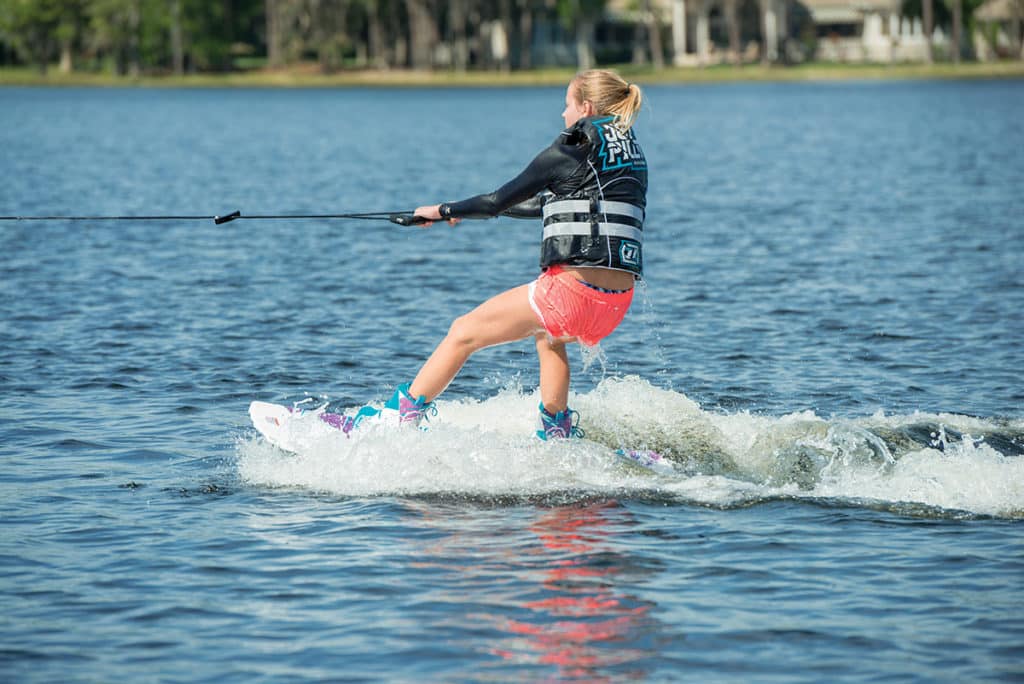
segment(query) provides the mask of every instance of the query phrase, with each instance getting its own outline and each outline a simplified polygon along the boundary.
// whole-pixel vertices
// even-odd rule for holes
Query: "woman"
[[[540,428],[536,434],[543,439],[581,434],[573,423],[574,412],[568,408],[570,373],[565,344],[575,341],[593,346],[619,326],[632,300],[634,280],[642,275],[642,227],[646,204],[647,164],[631,128],[643,100],[639,87],[606,70],[591,70],[577,75],[566,88],[564,117],[565,129],[550,147],[541,152],[521,174],[494,192],[460,201],[419,207],[415,213],[429,222],[447,220],[453,224],[464,218],[489,218],[502,215],[524,218],[543,218],[541,253],[542,274],[533,282],[499,294],[454,321],[445,337],[410,384],[399,387],[381,411],[365,406],[345,428],[351,429],[364,418],[375,415],[408,423],[418,423],[475,350],[534,336],[540,364]]]

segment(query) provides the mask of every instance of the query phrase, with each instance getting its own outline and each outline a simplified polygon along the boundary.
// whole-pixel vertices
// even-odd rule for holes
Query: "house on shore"
[[[982,61],[991,61],[997,59],[1024,59],[1024,4],[1024,0],[987,0],[974,13],[975,26],[973,40],[977,57]]]
[[[903,15],[902,0],[651,0],[647,3],[630,0],[613,0],[607,5],[606,24],[620,27],[650,24],[652,14],[663,29],[664,41],[672,62],[678,66],[701,66],[731,61],[796,62],[808,60],[842,62],[867,62],[880,63],[925,61],[927,53],[921,18]],[[996,5],[993,15],[1006,22],[1005,36],[1012,34],[1012,20],[1002,7],[1023,4],[1024,0],[989,0],[989,4]],[[738,25],[739,55],[730,50],[729,16],[735,16]],[[947,45],[948,39],[939,27],[932,33],[932,46],[940,51]],[[630,35],[621,28],[598,33],[600,37]],[[1004,36],[999,45],[1008,45],[1013,41]]]
[[[871,62],[880,63],[925,61],[927,57],[925,35],[920,18],[903,16],[901,12],[902,1],[898,0],[800,0],[808,9],[816,30],[817,46],[814,57],[821,61],[846,62]],[[932,46],[944,46],[947,40],[941,29],[936,28],[932,36]]]

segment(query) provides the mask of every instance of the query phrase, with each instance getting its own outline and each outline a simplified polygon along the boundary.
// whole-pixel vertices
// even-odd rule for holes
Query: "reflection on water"
[[[646,673],[638,664],[655,653],[639,645],[644,634],[658,629],[650,615],[654,604],[623,592],[617,582],[632,570],[631,560],[612,548],[613,527],[622,526],[629,514],[616,503],[596,503],[581,507],[559,507],[543,513],[530,528],[542,545],[532,552],[546,560],[552,556],[542,582],[545,597],[524,603],[532,614],[524,620],[509,619],[507,623],[508,632],[521,638],[512,640],[516,648],[500,653],[507,658],[523,658],[557,666],[559,679],[584,679],[588,681],[608,681],[611,667],[620,675],[641,678]]]
[[[499,537],[479,538],[488,523],[439,517],[436,509],[417,507],[421,522],[433,530],[443,530],[447,533],[424,548],[415,566],[421,570],[445,571],[454,582],[449,591],[459,596],[459,601],[474,605],[472,620],[478,623],[476,637],[482,630],[493,636],[486,652],[501,659],[501,672],[528,670],[532,677],[541,672],[559,680],[608,681],[614,677],[644,678],[648,673],[643,664],[658,660],[654,636],[664,628],[652,614],[658,604],[639,598],[628,590],[630,584],[661,570],[649,559],[631,557],[615,547],[615,539],[636,525],[632,514],[615,501],[520,511],[515,527],[505,526]],[[485,511],[481,517],[494,517]]]

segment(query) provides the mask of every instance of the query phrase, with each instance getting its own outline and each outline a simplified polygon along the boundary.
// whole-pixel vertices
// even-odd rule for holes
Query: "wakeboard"
[[[295,416],[295,410],[286,406],[258,401],[254,401],[250,403],[249,412],[253,425],[262,436],[271,444],[283,450],[294,452],[299,449],[293,437],[291,427],[292,420]]]
[[[274,403],[252,401],[249,408],[249,414],[254,427],[270,444],[285,451],[296,452],[301,450],[301,431],[295,429],[295,419],[309,412]],[[645,449],[612,448],[612,454],[616,462],[629,470],[637,470],[662,475],[670,475],[675,472],[671,462],[656,451]],[[321,411],[315,413],[320,422],[331,428],[348,432],[351,428],[352,418],[339,414]],[[608,450],[608,445],[593,442]]]

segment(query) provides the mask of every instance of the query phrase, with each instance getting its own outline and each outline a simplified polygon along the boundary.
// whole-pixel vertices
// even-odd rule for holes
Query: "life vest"
[[[585,117],[564,132],[562,144],[590,145],[586,161],[572,178],[560,180],[550,186],[551,194],[545,195],[542,208],[543,234],[540,263],[543,268],[556,264],[603,267],[630,272],[640,278],[643,264],[642,250],[647,184],[647,166],[645,158],[632,130],[623,131],[614,125],[615,116]]]

